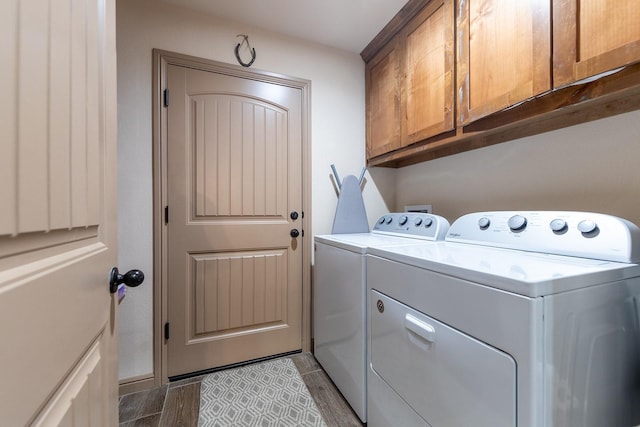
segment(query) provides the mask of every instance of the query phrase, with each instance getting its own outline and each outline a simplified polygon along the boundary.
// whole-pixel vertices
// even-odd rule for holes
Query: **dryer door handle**
[[[434,327],[410,314],[406,314],[405,317],[404,324],[405,328],[427,341],[430,342],[435,342],[435,329]]]

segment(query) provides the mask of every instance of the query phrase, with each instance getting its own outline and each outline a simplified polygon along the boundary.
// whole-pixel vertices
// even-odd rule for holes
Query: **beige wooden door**
[[[172,65],[167,65],[167,85],[170,95],[167,136],[168,263],[167,300],[170,337],[167,341],[168,377],[300,349],[302,316],[302,237],[291,238],[290,229],[302,230],[302,162],[301,91],[291,87]],[[290,218],[292,210],[300,215],[295,221]]]
[[[115,0],[1,0],[0,5],[0,55],[3,59],[0,104],[0,201],[0,424],[4,426],[41,425],[83,426],[117,426],[117,337],[116,324],[117,302],[108,290],[108,274],[116,259],[115,200],[116,132]]]

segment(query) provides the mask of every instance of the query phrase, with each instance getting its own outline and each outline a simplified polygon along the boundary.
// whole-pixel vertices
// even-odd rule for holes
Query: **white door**
[[[302,128],[302,89],[284,85],[173,65],[167,65],[167,86],[171,95],[167,115],[167,168],[169,220],[167,225],[168,267],[168,317],[171,333],[168,341],[168,376],[174,376],[301,349],[302,345]]]
[[[117,300],[108,290],[108,274],[116,259],[116,103],[115,0],[1,0],[0,5],[0,56],[3,60],[0,83],[0,250],[0,424],[7,426],[35,425],[106,426],[117,424]]]

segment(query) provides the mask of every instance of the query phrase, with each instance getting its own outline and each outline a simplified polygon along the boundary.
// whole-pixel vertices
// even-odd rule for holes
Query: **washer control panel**
[[[494,212],[478,212],[465,215],[456,220],[450,227],[445,240],[455,242],[467,243],[527,251],[631,263],[640,262],[640,229],[634,224],[622,218],[604,214],[585,212],[559,211],[534,211],[526,212],[496,211]]]
[[[383,234],[398,235],[403,237],[407,237],[428,240],[444,240],[450,225],[448,221],[443,217],[436,215],[424,213],[415,213],[403,212],[401,213],[389,213],[379,218],[374,227],[373,232]]]

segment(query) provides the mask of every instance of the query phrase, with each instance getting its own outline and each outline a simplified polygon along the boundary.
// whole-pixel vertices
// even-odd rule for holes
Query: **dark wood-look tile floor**
[[[200,387],[203,376],[170,383],[154,389],[125,395],[120,398],[120,427],[186,427],[197,426],[200,400]],[[317,405],[328,427],[359,427],[363,425],[310,352],[296,355],[289,356],[295,364]]]

